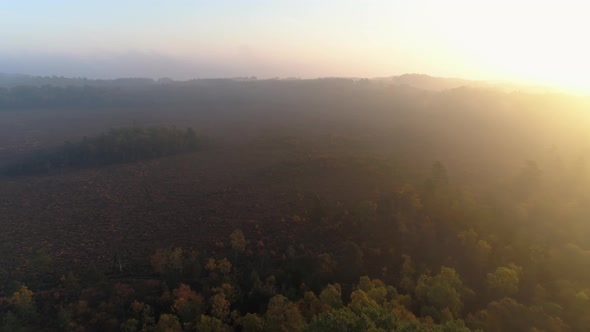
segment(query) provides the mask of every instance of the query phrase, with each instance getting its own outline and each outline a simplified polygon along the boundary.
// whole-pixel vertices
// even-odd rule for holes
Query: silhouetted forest
[[[118,163],[124,163],[155,158],[193,151],[196,149],[198,141],[195,132],[189,128],[185,132],[174,127],[153,127],[147,128],[136,126],[134,127],[113,129],[94,138],[85,137],[79,142],[75,143],[67,142],[62,146],[48,151],[38,152],[22,161],[5,167],[4,173],[8,175],[21,175],[45,173],[57,170],[103,166]]]
[[[0,330],[5,331],[572,331],[590,331],[590,164],[590,101],[587,97],[507,91],[486,87],[443,88],[448,84],[468,84],[418,77],[422,87],[381,80],[326,79],[322,80],[200,80],[185,82],[136,82],[126,87],[38,85],[5,88],[0,94],[0,155],[13,172],[0,178],[0,213],[3,231],[0,240]],[[201,134],[208,137],[208,146],[201,148]],[[144,123],[128,126],[139,118]]]

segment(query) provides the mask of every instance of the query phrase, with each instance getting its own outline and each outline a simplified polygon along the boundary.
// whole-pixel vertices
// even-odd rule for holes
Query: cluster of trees
[[[133,126],[114,129],[112,129],[93,138],[84,137],[80,142],[73,143],[67,142],[62,146],[49,151],[38,152],[22,161],[8,166],[4,169],[4,173],[10,175],[37,174],[67,168],[77,168],[92,167],[150,159],[193,151],[198,147],[198,140],[194,131],[190,128],[183,130],[170,126],[148,127]]]
[[[329,283],[316,291],[302,283],[297,289],[285,290],[286,285],[271,273],[263,281],[249,263],[237,261],[244,257],[248,242],[241,231],[237,230],[230,236],[230,242],[236,255],[233,263],[226,258],[202,260],[196,252],[190,249],[172,248],[157,251],[151,258],[152,268],[160,277],[113,281],[98,273],[88,273],[80,279],[71,273],[62,276],[58,286],[50,291],[34,293],[26,286],[21,285],[10,296],[0,299],[1,318],[0,331],[82,331],[105,330],[136,331],[253,331],[441,331],[471,331],[462,320],[454,319],[449,311],[444,319],[436,321],[429,317],[421,318],[409,311],[410,296],[399,293],[396,288],[377,279],[362,276],[345,291],[339,283]],[[463,287],[454,270],[444,267],[431,281],[417,286],[418,292],[442,305],[448,302],[446,288],[453,290]]]
[[[590,271],[587,267],[590,253],[585,242],[590,231],[584,222],[588,212],[587,197],[573,194],[588,185],[588,177],[562,175],[562,184],[551,182],[535,163],[529,162],[510,181],[506,181],[497,192],[479,197],[453,186],[443,164],[435,163],[430,174],[422,183],[397,187],[351,206],[317,197],[298,222],[307,222],[310,237],[284,247],[270,248],[261,240],[237,229],[208,252],[199,248],[170,248],[158,250],[149,259],[151,270],[139,270],[108,277],[101,273],[65,273],[56,288],[32,290],[23,285],[14,285],[0,301],[2,328],[7,331],[45,330],[200,331],[523,331],[587,331],[590,324]],[[565,208],[568,216],[557,224],[555,217],[564,215]],[[576,178],[577,184],[566,181]]]

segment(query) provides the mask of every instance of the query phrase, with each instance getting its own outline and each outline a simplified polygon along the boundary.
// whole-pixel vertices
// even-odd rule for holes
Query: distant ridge
[[[460,87],[482,85],[482,82],[455,78],[450,78],[434,77],[429,75],[413,73],[411,74],[405,74],[398,76],[392,76],[380,78],[376,78],[373,80],[392,83],[398,85],[405,85],[416,88],[434,91],[440,91],[458,88]]]
[[[411,73],[395,76],[367,78],[355,77],[322,77],[305,79],[297,77],[278,77],[263,79],[255,77],[199,78],[187,80],[176,80],[166,77],[157,79],[141,77],[127,77],[111,79],[97,79],[81,77],[46,76],[33,76],[29,75],[0,73],[0,88],[8,88],[20,86],[32,86],[81,87],[85,86],[106,87],[135,87],[172,84],[197,81],[218,81],[247,82],[268,80],[285,81],[337,80],[367,81],[400,86],[405,86],[428,91],[444,91],[463,87],[496,89],[506,92],[512,92],[516,91],[532,93],[542,93],[563,92],[563,89],[555,87],[515,83],[508,81],[495,81],[473,80],[454,78],[436,77],[425,74]]]
[[[442,91],[455,89],[464,87],[473,88],[493,89],[505,92],[547,93],[563,93],[565,90],[557,87],[519,83],[508,81],[496,81],[474,80],[455,78],[436,77],[424,74],[412,73],[397,76],[379,77],[372,80],[402,86],[408,86],[414,88],[431,91]]]
[[[94,86],[109,85],[117,85],[121,86],[130,85],[142,85],[165,84],[190,81],[195,80],[228,80],[240,82],[256,81],[259,78],[253,77],[202,78],[189,80],[176,80],[167,77],[156,79],[141,77],[126,77],[111,79],[97,79],[82,77],[46,76],[36,76],[20,74],[12,74],[0,73],[0,86],[5,87],[20,86],[40,86],[44,85],[63,86],[79,86],[90,85]],[[482,82],[463,79],[435,77],[429,75],[412,73],[394,76],[372,78],[352,77],[322,77],[305,79],[297,77],[280,77],[268,78],[271,80],[290,81],[297,80],[334,79],[346,79],[353,80],[368,79],[372,81],[378,81],[400,85],[405,85],[421,89],[437,91],[451,89],[464,86],[472,86],[476,84],[481,84]]]

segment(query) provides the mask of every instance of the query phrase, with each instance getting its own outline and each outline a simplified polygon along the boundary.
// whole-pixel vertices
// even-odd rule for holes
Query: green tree
[[[173,290],[174,301],[172,307],[173,312],[179,317],[181,322],[189,325],[196,320],[203,311],[204,303],[204,298],[195,292],[186,284],[181,284],[178,288]]]
[[[427,192],[435,192],[441,190],[443,190],[447,188],[449,184],[449,179],[446,168],[439,160],[433,163],[431,169],[431,173],[429,177],[425,182],[425,188]]]
[[[504,298],[498,301],[490,302],[485,310],[481,310],[477,314],[468,316],[468,321],[469,325],[490,332],[517,331],[533,331],[534,322],[531,319],[530,311],[523,305],[511,298]]]
[[[320,302],[325,306],[330,308],[337,309],[343,306],[342,299],[341,288],[339,284],[329,284],[321,291],[319,298]]]
[[[403,262],[400,271],[400,275],[401,279],[400,284],[401,289],[409,293],[415,289],[415,285],[416,269],[414,263],[409,255],[402,255]]]
[[[198,323],[197,324],[197,331],[202,332],[218,332],[223,330],[224,325],[222,321],[218,318],[213,317],[205,315],[201,315],[201,316]]]
[[[381,331],[393,330],[395,326],[394,317],[390,309],[382,306],[369,296],[366,292],[359,288],[351,293],[351,300],[348,306],[349,309],[362,319],[360,321],[361,326],[367,330]]]
[[[232,247],[234,250],[234,279],[236,278],[236,274],[237,270],[236,268],[238,259],[238,253],[242,253],[246,250],[247,242],[243,233],[241,230],[236,229],[231,233],[230,238]]]
[[[539,187],[541,182],[542,172],[537,163],[533,161],[528,160],[514,180],[513,185],[513,191],[517,199],[524,200],[528,199]]]
[[[305,327],[305,322],[297,306],[282,295],[279,294],[272,297],[269,302],[267,311],[265,315],[265,321],[264,330],[270,332],[291,332],[300,331]]]
[[[356,314],[348,308],[344,307],[336,310],[322,313],[314,317],[306,328],[305,332],[339,332],[343,331],[352,332],[376,331],[376,327],[374,323],[365,316],[360,316]]]
[[[262,332],[264,327],[264,321],[258,314],[254,313],[248,313],[241,318],[240,319],[240,324],[242,327],[242,331],[245,332]]]
[[[418,280],[415,291],[416,297],[421,304],[421,310],[423,315],[428,316],[440,321],[442,317],[442,312],[446,307],[454,317],[459,317],[461,311],[463,306],[462,298],[467,290],[464,286],[458,274],[454,269],[443,266],[438,274],[435,276],[422,275]]]
[[[132,302],[130,307],[131,315],[140,323],[138,327],[142,330],[149,331],[154,329],[155,323],[154,311],[153,311],[152,307],[142,302],[136,300]]]
[[[317,256],[318,264],[319,264],[318,273],[323,280],[328,280],[333,279],[337,266],[337,262],[332,256],[332,254],[324,253]]]
[[[23,332],[29,330],[23,325],[22,325],[18,318],[12,311],[8,311],[2,318],[0,329],[1,332]]]
[[[517,293],[520,280],[520,277],[522,273],[522,267],[512,264],[507,265],[509,266],[503,266],[499,267],[492,273],[488,273],[487,276],[486,281],[489,289],[500,298],[513,295]]]
[[[354,211],[355,222],[356,226],[360,229],[362,234],[367,235],[368,230],[373,230],[376,223],[377,217],[377,204],[374,202],[368,200],[364,200],[357,205]]]
[[[156,332],[180,332],[182,331],[182,327],[180,322],[177,316],[172,314],[161,314],[155,329]]]
[[[138,320],[134,318],[130,318],[125,321],[125,322],[121,324],[120,329],[123,332],[135,332],[139,331],[139,324],[140,324]]]
[[[364,254],[362,249],[355,243],[351,241],[346,241],[342,247],[342,252],[338,260],[338,265],[339,271],[338,275],[347,282],[353,282],[357,280],[360,275],[364,272]]]
[[[19,290],[13,293],[13,294],[9,300],[9,302],[15,314],[21,319],[28,322],[36,320],[37,316],[36,304],[33,296],[33,292],[25,286],[21,286]]]
[[[226,319],[229,314],[230,303],[226,297],[224,293],[219,293],[211,296],[211,311],[212,315],[222,320]]]

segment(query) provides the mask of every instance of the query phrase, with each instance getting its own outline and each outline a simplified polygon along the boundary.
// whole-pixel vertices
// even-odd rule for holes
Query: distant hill
[[[396,85],[404,85],[425,90],[438,91],[453,89],[465,86],[480,86],[486,84],[481,81],[476,81],[454,78],[449,78],[435,77],[423,74],[403,74],[405,75],[376,78],[372,80],[389,83]]]
[[[55,76],[34,76],[18,74],[12,74],[0,73],[0,87],[11,88],[9,87],[24,86],[46,86],[46,85],[59,87],[78,86],[111,86],[115,87],[138,86],[142,86],[166,83],[166,78],[158,80],[154,80],[150,78],[120,78],[111,80],[95,79],[91,79],[80,77],[75,78],[71,77]]]
[[[506,92],[514,92],[516,91],[530,93],[559,93],[568,92],[563,89],[557,87],[519,83],[508,81],[495,81],[471,80],[456,78],[435,77],[423,74],[403,74],[405,75],[374,78],[373,81],[376,81],[401,86],[408,86],[414,88],[431,91],[442,91],[464,87],[479,88],[494,89]]]
[[[166,77],[157,79],[137,77],[110,79],[95,79],[80,77],[46,76],[34,76],[19,74],[12,74],[0,73],[0,88],[9,88],[26,86],[37,87],[49,86],[62,88],[71,87],[85,87],[136,88],[167,85],[176,85],[191,84],[196,82],[205,83],[220,83],[266,81],[302,81],[325,80],[350,80],[355,81],[368,79],[357,77],[330,77],[314,79],[303,79],[295,77],[260,79],[252,77],[204,78],[182,81]],[[424,74],[412,73],[396,76],[378,77],[369,79],[369,81],[401,86],[405,86],[430,91],[442,91],[464,87],[487,88],[498,89],[505,92],[519,91],[531,93],[562,92],[559,88],[546,86],[515,83],[507,81],[489,81],[454,78],[436,77]]]

